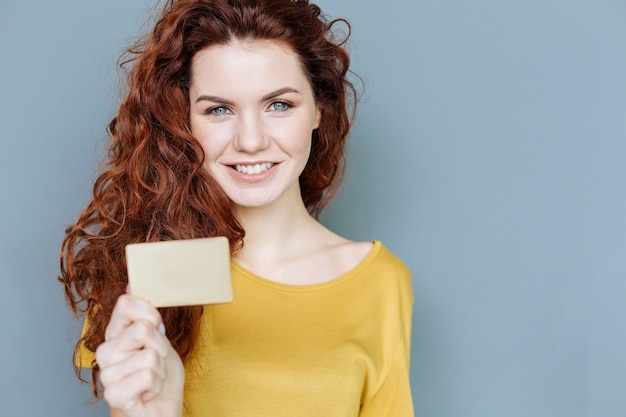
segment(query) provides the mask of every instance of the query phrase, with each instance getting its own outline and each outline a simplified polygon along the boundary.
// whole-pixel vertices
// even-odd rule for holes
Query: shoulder
[[[379,338],[384,341],[386,351],[385,356],[394,355],[398,348],[398,343],[402,344],[405,352],[409,352],[413,304],[414,300],[411,271],[405,263],[379,241],[374,241],[372,250],[368,257],[362,265],[359,278],[355,280],[358,286],[358,297],[361,304],[366,305],[369,312],[369,322],[372,328],[379,328]]]
[[[379,241],[373,241],[373,247],[370,254],[371,259],[367,267],[376,271],[376,273],[389,278],[395,278],[396,280],[410,284],[412,276],[410,269],[402,260]]]
[[[376,296],[387,300],[388,304],[402,305],[408,308],[413,304],[412,274],[408,266],[396,255],[392,252],[379,241],[374,241],[372,249],[362,267],[363,279],[359,280],[363,285],[369,287],[368,291],[373,292]]]
[[[379,240],[361,242],[345,241],[333,248],[334,256],[343,265],[344,269],[353,274],[362,274],[376,277],[376,281],[385,280],[394,280],[406,284],[410,284],[411,278],[411,272],[407,265],[397,256],[392,252]]]
[[[402,303],[412,304],[412,275],[410,269],[402,260],[383,245],[380,241],[375,240],[369,242],[351,243],[361,251],[358,263],[354,263],[347,274],[343,276],[350,285],[351,291],[357,291],[363,299],[366,299],[373,303],[393,304]]]
[[[374,246],[373,250],[377,250],[377,262],[383,264],[387,267],[391,267],[398,272],[405,274],[411,274],[410,270],[406,264],[396,255],[385,246],[382,242],[375,240],[373,242]]]

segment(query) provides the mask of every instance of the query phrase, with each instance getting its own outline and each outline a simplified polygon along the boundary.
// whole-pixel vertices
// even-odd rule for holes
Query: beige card
[[[126,254],[130,293],[148,300],[156,307],[180,306],[230,302],[233,298],[230,265],[230,252],[228,239],[224,237],[194,239],[130,244],[126,246]]]

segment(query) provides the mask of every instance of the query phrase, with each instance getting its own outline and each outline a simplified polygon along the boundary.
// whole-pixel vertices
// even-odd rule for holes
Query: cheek
[[[214,141],[208,140],[208,138],[204,136],[196,136],[196,138],[202,147],[203,150],[205,155],[205,161],[207,161],[211,159],[215,156],[216,152],[215,143]]]
[[[310,151],[312,140],[313,129],[309,123],[295,123],[281,133],[281,136],[286,139],[289,148],[291,152],[303,154],[304,153],[308,154]]]
[[[298,142],[299,146],[299,151],[301,152],[304,159],[308,161],[312,146],[312,130],[306,130],[302,132],[300,137],[303,138]]]
[[[194,124],[192,121],[191,126],[191,131],[193,136],[199,143],[203,149],[205,156],[205,162],[209,162],[217,157],[223,150],[223,140],[220,140],[221,136],[219,131],[215,131],[215,129],[210,129],[203,125],[198,123]]]
[[[297,138],[297,140],[293,140],[290,144],[290,149],[287,151],[296,162],[301,175],[302,172],[308,164],[310,159],[312,144],[311,136],[311,132],[303,131],[298,132],[298,136],[292,136],[292,138]]]

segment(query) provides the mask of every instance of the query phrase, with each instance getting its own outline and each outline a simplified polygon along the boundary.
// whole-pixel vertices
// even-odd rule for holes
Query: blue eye
[[[284,101],[275,101],[277,102],[273,102],[270,106],[270,110],[281,112],[285,111],[292,107],[292,105]]]
[[[227,114],[228,113],[228,109],[226,107],[220,106],[219,107],[215,107],[208,109],[206,113],[211,115],[222,116]]]

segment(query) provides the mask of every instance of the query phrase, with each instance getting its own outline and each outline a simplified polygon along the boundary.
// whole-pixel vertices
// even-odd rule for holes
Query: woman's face
[[[189,93],[190,107],[190,122],[192,133],[204,149],[205,155],[204,167],[218,182],[235,205],[242,207],[258,207],[279,201],[292,202],[301,199],[298,179],[306,164],[310,153],[312,132],[319,124],[320,116],[311,86],[303,71],[298,56],[285,44],[273,41],[233,41],[227,44],[211,46],[199,51],[193,58]]]

